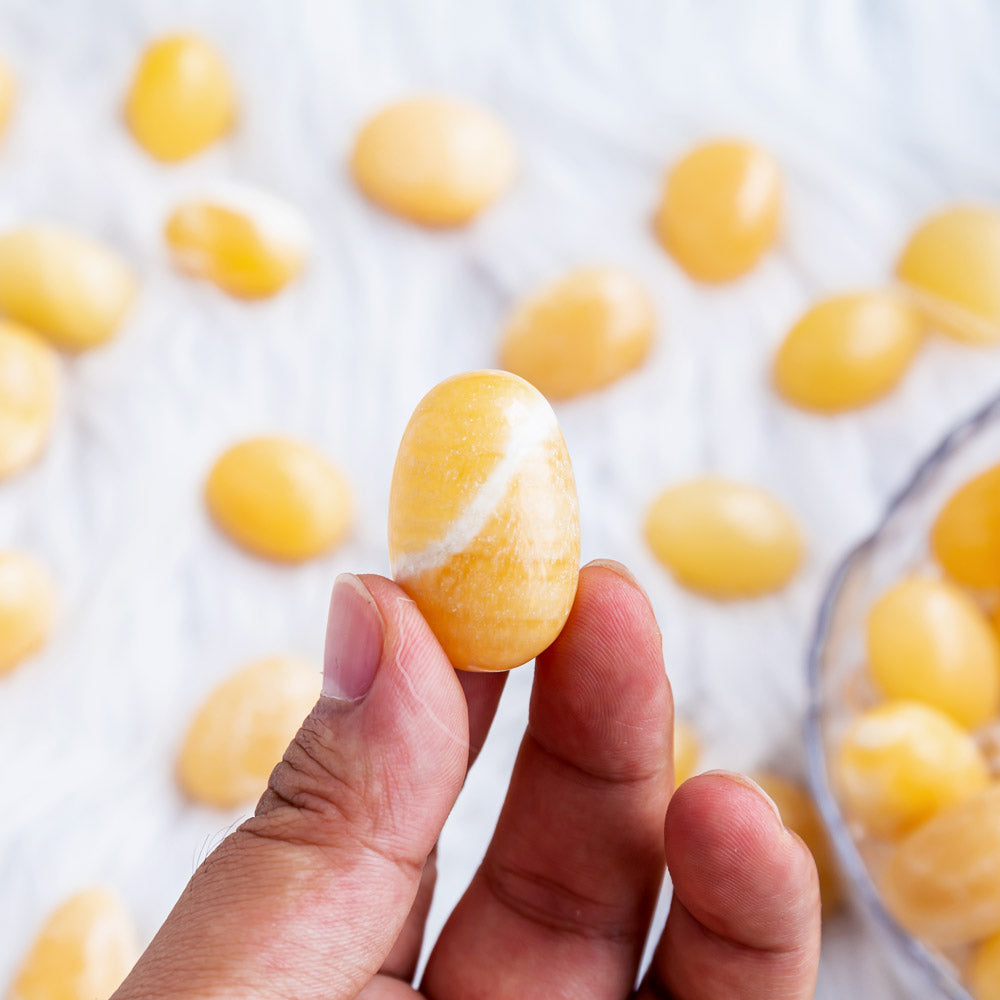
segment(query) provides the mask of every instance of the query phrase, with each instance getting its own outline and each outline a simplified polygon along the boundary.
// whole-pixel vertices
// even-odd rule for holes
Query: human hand
[[[805,1000],[813,995],[819,948],[819,897],[814,862],[802,842],[783,827],[769,801],[746,779],[718,772],[691,778],[672,796],[672,700],[662,661],[660,635],[646,596],[621,566],[600,562],[583,568],[573,612],[557,641],[537,660],[529,720],[497,828],[480,868],[435,945],[418,993],[411,987],[435,876],[434,845],[495,711],[506,675],[455,673],[413,603],[390,581],[374,576],[340,578],[335,586],[327,639],[324,694],[278,765],[254,816],[224,841],[197,870],[169,917],[113,1000],[293,998],[297,1000],[473,1000],[586,998],[652,1000]],[[666,862],[675,891],[667,924],[638,992],[632,992]]]

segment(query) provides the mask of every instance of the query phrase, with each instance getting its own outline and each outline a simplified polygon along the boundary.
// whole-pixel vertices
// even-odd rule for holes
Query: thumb
[[[154,940],[114,999],[167,997],[234,998],[295,997],[299,1000],[338,1000],[354,996],[380,967],[402,927],[416,893],[424,863],[461,788],[468,756],[468,725],[465,700],[452,667],[415,606],[397,586],[382,578],[344,575],[334,585],[328,626],[323,695],[273,773],[255,815],[224,841],[198,869]]]

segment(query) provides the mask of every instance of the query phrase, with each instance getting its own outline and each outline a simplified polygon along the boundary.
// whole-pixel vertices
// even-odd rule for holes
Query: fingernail
[[[634,575],[621,563],[617,561],[608,559],[595,559],[588,563],[584,568],[595,567],[606,569],[621,577],[625,580],[644,593],[644,589]]]
[[[342,574],[336,578],[332,593],[326,635],[322,696],[348,702],[357,701],[366,695],[372,684],[381,657],[384,627],[381,615],[373,598],[360,579],[352,574]]]
[[[721,777],[740,785],[754,792],[771,808],[780,824],[784,827],[784,823],[777,805],[759,784],[745,775],[735,772],[720,769],[704,772],[702,776],[716,776]]]

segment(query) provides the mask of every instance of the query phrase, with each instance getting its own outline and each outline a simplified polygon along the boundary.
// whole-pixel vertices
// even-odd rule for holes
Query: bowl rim
[[[950,457],[985,425],[1000,417],[1000,395],[996,395],[957,423],[918,464],[891,498],[874,527],[849,549],[837,564],[824,591],[810,639],[807,662],[809,695],[805,734],[809,783],[843,872],[848,876],[870,915],[881,924],[901,953],[925,974],[929,984],[937,987],[948,1000],[973,1000],[971,995],[930,949],[903,928],[887,910],[851,835],[828,776],[822,733],[822,657],[835,609],[846,581],[855,566],[879,541],[888,524],[912,496],[917,493],[943,462]]]

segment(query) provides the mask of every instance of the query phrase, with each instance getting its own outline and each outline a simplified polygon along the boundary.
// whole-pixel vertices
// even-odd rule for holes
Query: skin
[[[321,698],[274,773],[254,816],[223,842],[199,868],[152,944],[114,998],[362,1000],[527,1000],[533,997],[653,1000],[804,1000],[813,996],[819,949],[819,895],[814,864],[802,841],[783,827],[770,801],[748,780],[721,771],[692,777],[673,793],[671,695],[662,660],[660,634],[646,596],[623,567],[602,561],[584,568],[573,610],[559,638],[537,661],[528,723],[500,819],[483,863],[435,945],[419,990],[411,986],[434,882],[434,844],[488,729],[503,686],[504,674],[456,674],[412,602],[393,583],[376,576],[361,577],[385,623],[381,659],[370,690],[354,703]],[[640,958],[665,864],[675,885],[670,918],[636,992]]]

